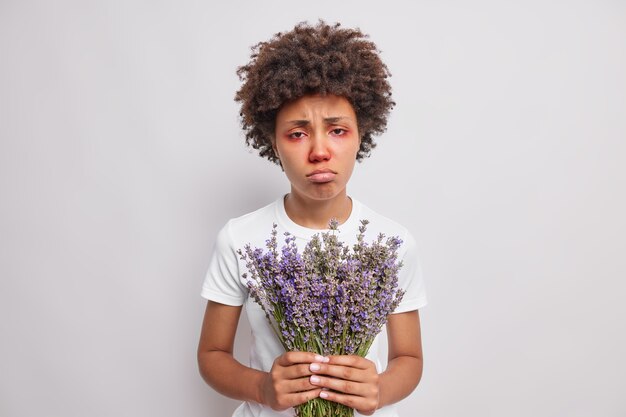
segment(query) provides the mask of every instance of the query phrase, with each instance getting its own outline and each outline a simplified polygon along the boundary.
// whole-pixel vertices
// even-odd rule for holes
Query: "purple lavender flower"
[[[237,251],[249,271],[243,275],[246,280],[250,296],[260,305],[285,350],[309,351],[326,355],[356,354],[362,356],[366,355],[373,341],[403,297],[404,291],[398,288],[398,272],[402,265],[397,258],[402,241],[396,237],[385,238],[381,233],[374,242],[368,243],[363,239],[369,222],[362,219],[356,244],[351,248],[338,239],[338,223],[334,218],[329,224],[329,231],[314,235],[300,254],[295,243],[295,237],[285,232],[284,245],[278,250],[276,223],[274,224],[269,238],[266,242],[266,251],[248,245]],[[353,409],[321,399],[315,399],[296,408],[297,415],[302,417],[317,416],[352,416]]]

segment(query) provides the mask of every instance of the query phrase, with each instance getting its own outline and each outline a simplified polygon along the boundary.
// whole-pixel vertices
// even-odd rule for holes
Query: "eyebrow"
[[[325,118],[323,119],[326,124],[334,124],[344,119],[351,120],[353,120],[349,117],[345,116],[334,116],[336,117],[331,117]],[[292,120],[286,122],[296,127],[301,127],[306,126],[310,124],[310,120],[302,119],[295,119],[297,120]]]

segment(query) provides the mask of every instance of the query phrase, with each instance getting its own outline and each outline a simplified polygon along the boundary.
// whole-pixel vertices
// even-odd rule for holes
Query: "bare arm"
[[[421,379],[423,367],[423,360],[419,314],[418,310],[404,313],[390,315],[387,324],[388,346],[388,363],[387,368],[380,376],[380,406],[391,404],[401,400],[410,394],[417,386]]]
[[[242,306],[230,306],[208,301],[205,313],[198,350],[198,363],[200,373],[205,381],[218,392],[230,398],[260,402],[258,387],[263,377],[262,372],[246,367],[234,359],[233,354],[234,340]],[[242,385],[242,381],[251,381]]]
[[[415,388],[421,379],[423,362],[422,356],[421,337],[418,311],[390,315],[387,323],[388,345],[388,367],[381,375],[377,373],[374,363],[364,358],[356,356],[331,356],[328,364],[321,364],[312,366],[315,376],[311,377],[311,382],[318,386],[328,388],[335,391],[321,391],[320,396],[353,408],[365,415],[373,414],[376,409],[396,402],[408,396]]]
[[[305,402],[319,395],[320,389],[310,384],[308,378],[311,374],[309,364],[326,360],[312,353],[300,352],[289,352],[277,357],[270,372],[263,372],[243,365],[233,357],[233,346],[242,306],[230,306],[209,301],[206,308],[198,350],[198,362],[200,373],[206,382],[217,391],[228,397],[267,405],[276,410],[282,410]]]

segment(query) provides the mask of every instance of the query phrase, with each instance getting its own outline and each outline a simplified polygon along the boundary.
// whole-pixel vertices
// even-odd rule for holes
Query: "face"
[[[345,196],[347,183],[352,173],[360,145],[356,114],[350,102],[343,97],[331,95],[309,95],[284,105],[278,113],[276,119],[274,149],[280,160],[285,173],[291,183],[291,192],[297,197],[316,200],[326,200]]]

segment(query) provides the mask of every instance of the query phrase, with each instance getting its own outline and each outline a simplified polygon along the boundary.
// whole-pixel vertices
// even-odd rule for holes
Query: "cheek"
[[[360,149],[361,143],[360,137],[354,145],[352,149],[352,153],[354,156],[355,161],[356,159],[356,157]]]

